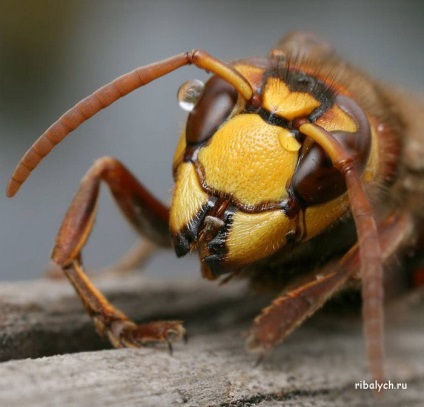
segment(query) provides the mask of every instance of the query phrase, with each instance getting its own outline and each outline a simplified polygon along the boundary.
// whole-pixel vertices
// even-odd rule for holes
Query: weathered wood
[[[84,311],[78,298],[67,280],[45,280],[32,282],[2,283],[0,287],[0,361],[33,357],[37,357],[81,351],[109,348],[109,343],[98,336],[94,330],[92,322]],[[186,321],[186,326],[190,331],[201,332],[212,332],[223,325],[230,326],[232,321],[251,320],[262,306],[266,305],[267,301],[257,296],[247,295],[244,285],[239,284],[217,288],[215,284],[200,280],[188,281],[173,280],[163,281],[150,280],[139,274],[133,274],[119,278],[112,276],[94,279],[96,284],[116,306],[137,322],[165,319],[178,319]],[[241,309],[236,307],[242,303]]]
[[[355,383],[369,378],[364,353],[360,316],[322,313],[305,324],[259,366],[253,367],[255,358],[244,351],[243,334],[249,327],[248,321],[265,302],[246,294],[240,285],[217,288],[211,283],[174,281],[158,282],[136,275],[122,279],[104,279],[97,283],[119,307],[137,320],[177,317],[186,320],[190,336],[189,345],[177,344],[173,357],[163,348],[157,348],[87,351],[109,347],[106,342],[98,339],[89,320],[85,315],[71,288],[65,282],[43,281],[24,283],[2,284],[0,288],[0,353],[2,360],[58,354],[80,351],[84,352],[0,363],[0,406],[167,406],[176,405],[199,406],[278,406],[282,405],[349,406],[375,405],[371,390],[355,390]],[[382,406],[421,405],[424,397],[424,305],[418,294],[398,303],[388,311],[388,371],[391,382],[406,382],[408,390],[387,390]]]

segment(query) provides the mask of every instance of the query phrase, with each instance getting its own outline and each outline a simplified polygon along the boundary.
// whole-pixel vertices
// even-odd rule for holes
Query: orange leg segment
[[[247,348],[252,352],[264,354],[270,351],[307,318],[311,315],[336,293],[344,289],[353,280],[361,279],[360,270],[361,265],[360,248],[357,243],[338,263],[319,271],[315,270],[305,277],[297,281],[288,287],[256,318],[247,341]],[[397,214],[389,217],[381,224],[378,230],[378,237],[382,252],[384,262],[399,250],[398,249],[403,242],[408,241],[413,229],[413,223],[409,216],[402,214]]]
[[[168,231],[168,223],[169,211],[146,190],[118,160],[108,157],[104,157],[96,162],[83,179],[80,187],[65,217],[58,234],[52,254],[52,260],[63,269],[64,273],[75,289],[87,311],[93,320],[99,333],[108,337],[114,347],[138,347],[148,343],[162,342],[167,343],[172,351],[171,343],[185,337],[185,330],[182,325],[181,321],[162,321],[137,325],[128,319],[125,314],[113,307],[108,301],[92,284],[84,271],[81,258],[81,252],[93,227],[96,211],[100,182],[105,181],[126,218],[139,232],[150,240],[161,246],[171,246]]]

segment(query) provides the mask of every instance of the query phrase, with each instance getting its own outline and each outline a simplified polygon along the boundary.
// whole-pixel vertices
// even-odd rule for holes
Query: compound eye
[[[186,139],[187,145],[196,145],[204,142],[210,138],[231,114],[237,102],[238,94],[235,88],[229,83],[217,76],[213,76],[206,84],[202,94],[190,113],[188,117],[186,128]]]
[[[305,143],[301,151],[296,171],[293,177],[291,187],[294,194],[305,206],[315,205],[330,201],[346,191],[346,186],[344,178],[340,172],[333,166],[330,159],[320,145],[314,143]],[[355,161],[357,169],[361,172],[365,169],[368,159],[371,147],[371,132],[368,120],[365,114],[355,101],[345,96],[339,95],[336,99],[336,104],[355,121],[357,129],[354,133],[340,130],[332,131],[332,134],[352,156]]]

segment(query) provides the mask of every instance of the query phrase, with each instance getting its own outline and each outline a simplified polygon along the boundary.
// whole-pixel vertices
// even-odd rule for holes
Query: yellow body
[[[252,207],[272,201],[279,201],[287,196],[285,185],[280,181],[291,176],[292,170],[296,163],[300,145],[286,129],[264,123],[258,115],[250,114],[240,114],[222,125],[215,134],[207,147],[199,149],[198,162],[204,172],[208,189],[224,194],[234,200],[248,207]]]
[[[267,79],[265,86],[263,101],[263,106],[268,110],[283,118],[290,120],[310,114],[316,108],[321,104],[308,93],[291,92],[286,84],[281,79],[272,77]]]
[[[198,147],[195,160],[184,162],[183,158],[186,148],[184,131],[178,145],[174,160],[174,170],[176,182],[170,213],[171,234],[180,233],[199,213],[208,203],[211,197],[227,201],[235,209],[226,236],[226,251],[221,263],[233,267],[242,267],[276,254],[286,246],[288,238],[296,234],[304,241],[316,236],[340,218],[345,215],[349,208],[347,192],[323,204],[309,206],[296,217],[288,217],[278,204],[288,198],[287,187],[296,169],[301,145],[289,130],[268,123],[256,113],[242,113],[232,115],[224,122],[207,142]],[[292,92],[281,78],[268,77],[264,86],[262,107],[276,116],[289,121],[309,114],[321,104],[318,100],[306,92]],[[329,131],[356,132],[357,123],[335,103],[317,120],[317,124]],[[264,70],[244,64],[234,65],[251,84],[254,89],[262,86],[261,81]],[[365,173],[366,182],[371,181],[376,162],[376,148],[374,140]],[[210,252],[205,241],[201,240],[194,245],[203,257]]]

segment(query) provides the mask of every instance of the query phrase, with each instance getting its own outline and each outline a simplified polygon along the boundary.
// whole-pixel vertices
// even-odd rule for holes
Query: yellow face
[[[302,72],[294,72],[291,81],[286,82],[280,77],[269,72],[266,68],[240,64],[235,66],[250,83],[260,97],[260,106],[246,106],[221,79],[215,78],[206,85],[205,92],[189,117],[187,126],[181,137],[174,159],[174,174],[176,182],[170,213],[170,229],[177,254],[181,256],[192,250],[198,250],[206,277],[213,278],[223,273],[241,268],[289,249],[288,245],[300,243],[320,233],[344,215],[349,208],[343,179],[320,148],[297,131],[295,124],[297,119],[312,118],[319,125],[343,139],[350,146],[354,137],[361,137],[365,126],[363,118],[358,118],[348,99],[338,98],[328,90],[328,86],[316,78],[308,77]],[[359,148],[364,170],[369,176],[370,168],[375,168],[375,148],[364,141]]]

